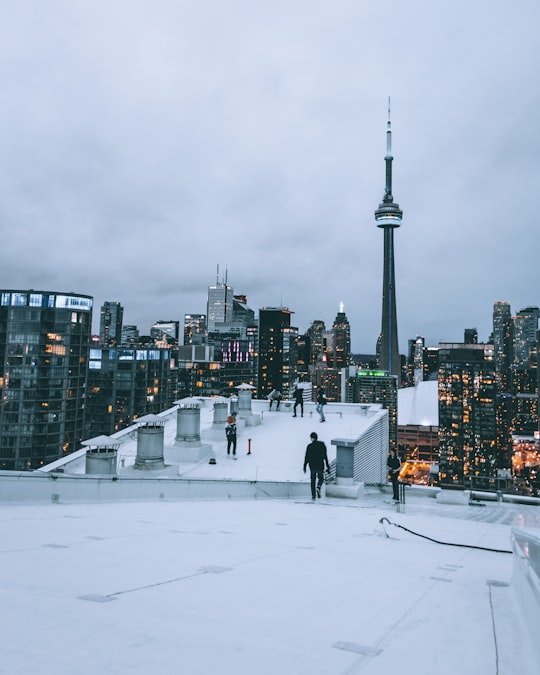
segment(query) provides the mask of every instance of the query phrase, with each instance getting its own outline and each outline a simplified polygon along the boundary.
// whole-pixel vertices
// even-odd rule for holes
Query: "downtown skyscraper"
[[[383,283],[382,318],[381,332],[378,342],[378,356],[379,368],[397,377],[399,385],[401,374],[401,367],[398,343],[395,280],[394,253],[394,229],[401,227],[402,213],[398,204],[394,202],[392,191],[392,164],[390,106],[389,99],[387,130],[387,146],[385,159],[386,171],[385,193],[382,201],[375,213],[375,219],[378,227],[384,230],[384,260]]]
[[[31,290],[1,290],[0,295],[0,469],[31,470],[62,457],[78,449],[83,433],[89,349],[91,332],[93,300],[91,296]]]

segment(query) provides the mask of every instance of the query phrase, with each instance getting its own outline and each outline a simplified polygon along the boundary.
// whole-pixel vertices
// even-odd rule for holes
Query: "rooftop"
[[[510,551],[511,524],[540,525],[536,507],[491,504],[483,508],[451,506],[412,496],[401,514],[380,495],[368,495],[359,500],[228,500],[0,506],[2,537],[0,545],[4,583],[0,595],[2,606],[0,628],[3,638],[2,668],[4,673],[105,674],[180,672],[184,675],[223,673],[309,675],[399,672],[432,675],[537,674],[538,668],[512,586],[512,555],[471,548],[467,545]],[[465,547],[438,544],[424,537],[460,544]]]
[[[57,502],[0,503],[2,568],[5,582],[0,592],[3,671],[11,675],[32,673],[129,675],[180,672],[184,675],[236,674],[344,675],[399,672],[432,675],[526,675],[539,672],[538,650],[527,631],[537,631],[515,588],[516,555],[512,553],[512,528],[521,527],[538,536],[540,509],[525,504],[494,502],[477,505],[441,503],[430,490],[408,491],[405,505],[393,505],[388,489],[369,488],[357,499],[322,498],[313,502],[302,464],[309,433],[315,429],[333,453],[332,438],[355,434],[365,421],[357,407],[348,414],[329,404],[326,423],[320,423],[307,404],[305,417],[293,419],[289,409],[269,413],[266,402],[253,402],[263,417],[261,425],[240,429],[238,461],[226,459],[224,437],[214,441],[215,465],[204,461],[179,466],[181,477],[229,486],[226,498],[168,499],[165,487],[158,498],[70,503],[62,497],[62,482],[73,480],[65,476],[32,475],[36,480],[49,482],[61,497]],[[255,498],[239,498],[234,481],[292,481],[300,485],[296,496],[278,499],[261,489]],[[119,449],[126,477],[133,471],[134,442],[130,431]],[[211,432],[206,406],[202,401],[201,426]],[[123,482],[103,478],[100,489]],[[165,426],[166,443],[172,432],[168,420]],[[247,438],[252,438],[252,455],[247,454]]]

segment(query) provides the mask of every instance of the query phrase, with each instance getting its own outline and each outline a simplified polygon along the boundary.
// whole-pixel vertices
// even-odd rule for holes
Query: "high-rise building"
[[[109,435],[130,425],[137,418],[150,413],[156,413],[173,406],[176,392],[174,378],[171,373],[171,349],[164,349],[121,346],[117,348],[109,347],[90,348],[89,356],[88,389],[86,408],[85,435],[86,439],[103,434]]]
[[[389,438],[389,449],[397,449],[398,432],[397,420],[398,398],[398,378],[394,375],[390,375],[386,372],[381,370],[369,370],[357,369],[354,375],[346,380],[345,387],[345,403],[380,403],[384,409],[388,410]]]
[[[113,345],[120,344],[122,337],[123,315],[123,306],[118,302],[105,301],[101,307],[100,320],[100,341],[102,345]]]
[[[122,327],[121,340],[121,345],[133,345],[138,343],[139,337],[139,328],[135,325],[125,325]]]
[[[214,331],[216,323],[224,323],[232,321],[233,313],[233,299],[234,293],[233,288],[228,285],[226,279],[220,282],[219,279],[216,279],[216,284],[208,287],[207,316],[207,330],[209,333]]]
[[[14,470],[34,469],[57,459],[79,448],[83,433],[85,394],[92,321],[92,296],[29,290],[0,290],[0,468]]]
[[[320,361],[325,360],[326,356],[326,345],[325,338],[326,328],[324,320],[314,320],[306,332],[309,339],[310,349],[310,354],[309,361],[311,364],[315,364]]]
[[[510,379],[510,367],[512,359],[512,329],[513,329],[510,304],[507,302],[495,302],[493,310],[493,332],[492,332],[497,380],[500,392],[506,392],[510,391],[511,384]]]
[[[529,307],[519,311],[516,316],[512,317],[513,328],[512,357],[512,368],[516,369],[525,368],[529,366],[531,362],[531,348],[536,346],[538,326],[538,322],[540,313],[540,309],[536,307]]]
[[[472,485],[476,478],[496,476],[497,469],[509,468],[499,465],[497,442],[497,392],[493,344],[482,344],[443,343],[439,345],[439,367],[438,388],[439,410],[439,445],[440,455],[439,480],[441,485]]]
[[[177,345],[179,340],[179,321],[168,320],[170,321],[158,321],[151,326],[150,332],[150,336],[156,340],[165,340],[168,344]]]
[[[207,339],[209,344],[214,346],[216,359],[220,364],[220,370],[221,394],[225,395],[238,392],[234,388],[243,383],[256,387],[257,375],[257,354],[258,326],[254,311],[247,306],[247,296],[235,296],[233,300],[233,309],[231,317],[225,322],[215,322],[214,330],[208,333]]]
[[[334,336],[333,345],[333,367],[339,369],[347,367],[350,363],[351,342],[350,329],[350,325],[347,317],[344,311],[344,305],[340,302],[340,307],[333,324],[333,332]]]
[[[205,343],[206,335],[206,314],[184,314],[184,345],[200,345]]]
[[[464,331],[464,344],[478,344],[478,332],[477,328],[466,328]]]
[[[298,329],[290,325],[292,312],[286,307],[266,307],[259,310],[259,341],[258,364],[258,398],[266,398],[273,388],[280,390],[284,395],[290,392],[296,380],[296,365],[297,359],[296,348],[298,333]]]
[[[397,315],[396,306],[394,252],[394,229],[400,227],[403,214],[398,204],[394,202],[392,192],[392,163],[393,159],[391,147],[390,101],[389,100],[387,130],[387,149],[385,158],[386,170],[386,180],[383,201],[375,212],[375,219],[378,227],[384,230],[384,260],[383,283],[382,318],[381,332],[378,342],[378,359],[380,368],[397,377],[399,385],[401,377],[401,362],[398,344]]]

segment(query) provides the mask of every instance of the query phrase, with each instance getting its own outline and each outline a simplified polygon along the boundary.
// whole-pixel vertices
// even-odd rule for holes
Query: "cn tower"
[[[401,366],[398,344],[395,284],[394,253],[394,229],[401,227],[402,213],[398,204],[393,201],[392,188],[392,163],[393,159],[391,146],[390,97],[388,103],[388,117],[386,137],[386,154],[385,158],[386,172],[386,182],[383,200],[375,212],[376,226],[384,230],[384,270],[383,283],[382,326],[378,347],[379,367],[390,374],[398,376],[398,385],[399,387]]]

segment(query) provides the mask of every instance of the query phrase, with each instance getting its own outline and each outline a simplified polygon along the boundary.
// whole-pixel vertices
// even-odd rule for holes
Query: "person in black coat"
[[[303,390],[297,386],[293,394],[294,400],[295,402],[293,408],[293,417],[297,416],[297,408],[300,404],[301,414],[302,418],[304,410],[303,401]]]
[[[394,449],[391,449],[388,457],[387,464],[390,479],[392,483],[393,489],[393,499],[399,502],[399,491],[398,484],[399,472],[401,468],[401,460]]]
[[[236,422],[236,418],[233,416],[229,416],[227,419],[227,423],[225,428],[225,432],[227,441],[227,455],[230,455],[230,451],[232,446],[233,454],[233,458],[236,459],[237,432]]]
[[[329,471],[330,467],[327,455],[327,449],[325,443],[319,440],[316,432],[310,433],[311,443],[307,446],[305,456],[303,469],[306,474],[306,468],[309,464],[311,475],[311,485],[312,499],[316,499],[316,497],[321,497],[321,490],[324,480],[324,471],[325,467]]]

